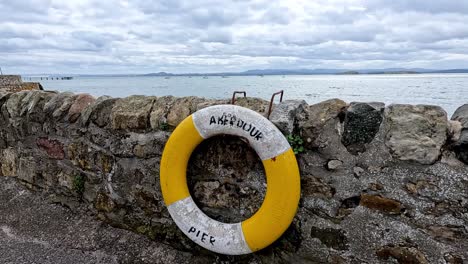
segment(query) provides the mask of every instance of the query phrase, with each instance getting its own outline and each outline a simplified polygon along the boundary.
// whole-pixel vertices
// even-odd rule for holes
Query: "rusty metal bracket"
[[[236,94],[243,94],[245,98],[246,96],[246,92],[244,91],[234,91],[233,94],[231,102],[231,104],[235,104],[236,98]]]
[[[268,112],[267,119],[269,119],[272,109],[273,101],[276,95],[280,94],[281,95],[280,97],[280,101],[281,103],[283,99],[283,95],[284,91],[282,90],[278,91],[280,92],[273,93],[270,101]]]

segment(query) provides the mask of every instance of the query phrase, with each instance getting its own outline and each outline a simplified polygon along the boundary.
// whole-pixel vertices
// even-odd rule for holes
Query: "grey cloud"
[[[380,10],[385,9],[390,9],[399,12],[415,11],[433,13],[462,13],[466,14],[468,11],[468,2],[461,0],[429,0],[431,1],[423,0],[390,0],[392,1],[384,0],[367,0],[366,2],[368,7],[372,9],[376,9]]]
[[[440,64],[466,65],[468,53],[468,2],[449,0],[442,1],[402,0],[389,1],[383,0],[354,1],[342,0],[331,1],[323,0],[298,2],[283,0],[255,0],[249,1],[193,0],[151,1],[142,0],[114,1],[87,0],[83,1],[19,0],[12,1],[0,0],[0,55],[3,64],[26,72],[38,69],[104,72],[119,71],[130,72],[166,70],[175,72],[241,70],[257,67],[335,67],[339,65],[375,65],[392,67],[406,63],[420,67],[436,67]]]
[[[35,32],[31,30],[27,30],[12,26],[7,24],[6,26],[0,28],[0,39],[10,39],[14,38],[29,39],[40,39],[43,35],[39,32]]]
[[[89,43],[97,48],[101,48],[106,46],[112,44],[113,41],[121,41],[125,39],[123,36],[112,34],[100,32],[84,31],[75,31],[70,34],[73,39],[83,41]]]
[[[228,44],[232,42],[232,37],[231,33],[227,31],[217,30],[210,30],[203,34],[205,35],[200,38],[201,43],[202,42],[211,42]]]

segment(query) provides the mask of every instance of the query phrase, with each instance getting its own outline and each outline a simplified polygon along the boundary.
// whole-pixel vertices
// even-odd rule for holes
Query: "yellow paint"
[[[199,134],[194,125],[192,115],[183,120],[172,133],[164,148],[160,165],[160,181],[162,194],[166,205],[167,206],[179,200],[189,197],[190,195],[187,184],[186,177],[186,173],[188,162],[193,151],[197,145],[201,143],[203,139]]]
[[[299,170],[293,150],[289,150],[271,159],[263,161],[266,175],[267,185],[267,190],[264,201],[260,209],[250,218],[242,222],[242,228],[245,239],[248,245],[252,251],[256,251],[266,247],[279,238],[290,225],[296,213],[300,196],[300,179]]]

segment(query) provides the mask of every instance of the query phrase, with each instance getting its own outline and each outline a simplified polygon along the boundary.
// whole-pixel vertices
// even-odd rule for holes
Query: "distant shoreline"
[[[253,70],[242,72],[207,73],[172,73],[164,72],[141,74],[23,74],[22,76],[30,78],[51,77],[61,77],[65,76],[80,77],[170,77],[223,77],[246,76],[257,76],[261,77],[266,76],[280,76],[301,75],[305,76],[309,75],[313,76],[314,75],[390,75],[423,74],[452,74],[468,73],[468,69],[435,70],[429,70],[423,69],[419,70],[399,69],[351,70],[324,69],[322,70],[316,70]]]

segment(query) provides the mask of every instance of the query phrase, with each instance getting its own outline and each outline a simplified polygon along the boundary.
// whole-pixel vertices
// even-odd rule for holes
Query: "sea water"
[[[205,77],[201,76],[145,77],[140,76],[130,77],[76,77],[72,80],[41,80],[33,77],[31,81],[39,81],[46,90],[70,91],[76,93],[88,93],[95,96],[108,95],[114,97],[125,97],[131,95],[150,95],[161,96],[165,95],[182,96],[196,96],[210,98],[231,98],[233,91],[246,91],[248,97],[257,97],[269,100],[274,92],[284,90],[284,100],[291,99],[302,99],[311,104],[334,98],[339,98],[347,102],[383,102],[387,104],[397,103],[408,104],[423,104],[438,105],[444,108],[450,116],[459,106],[468,103],[468,74],[392,74],[387,75],[339,75],[271,76],[232,76],[228,77],[214,76]],[[24,79],[29,82],[29,77]]]

